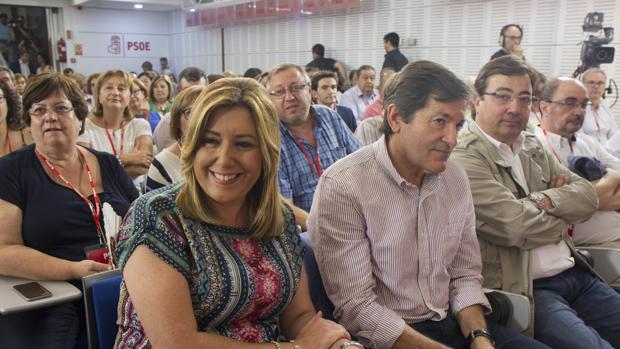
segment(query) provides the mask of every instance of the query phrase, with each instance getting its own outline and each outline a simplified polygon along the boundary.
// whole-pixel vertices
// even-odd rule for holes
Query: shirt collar
[[[383,135],[379,140],[370,145],[374,148],[375,159],[376,158],[379,165],[386,173],[390,179],[394,181],[399,187],[413,187],[413,184],[410,183],[400,175],[394,166],[388,152],[387,145],[387,141]],[[423,183],[422,187],[424,192],[432,192],[438,187],[439,174],[425,174],[422,183]]]
[[[475,121],[471,123],[476,126],[478,129],[489,141],[494,146],[500,151],[505,150],[509,150],[515,155],[519,154],[523,146],[525,139],[522,133],[520,133],[515,141],[511,147],[508,145],[492,137],[479,127]]]

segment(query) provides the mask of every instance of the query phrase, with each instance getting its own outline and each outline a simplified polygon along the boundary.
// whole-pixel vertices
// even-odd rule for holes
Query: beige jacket
[[[556,162],[551,155],[547,153],[534,135],[524,132],[525,141],[519,155],[530,192],[542,192],[551,199],[554,208],[547,214],[530,205],[518,200],[526,196],[525,192],[517,183],[509,166],[501,157],[496,149],[472,122],[468,122],[467,127],[460,133],[457,146],[451,156],[463,166],[469,178],[476,214],[476,228],[480,245],[483,267],[484,287],[495,288],[528,296],[532,303],[532,280],[530,270],[530,249],[558,242],[562,239],[567,242],[577,263],[586,266],[590,271],[594,272],[576,252],[572,241],[566,233],[568,223],[581,222],[591,217],[598,207],[597,195],[592,185]],[[560,172],[570,177],[570,183],[559,188],[549,188],[551,179]]]

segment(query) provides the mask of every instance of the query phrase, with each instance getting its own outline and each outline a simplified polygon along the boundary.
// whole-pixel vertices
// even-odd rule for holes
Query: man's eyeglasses
[[[533,96],[526,94],[519,95],[515,95],[505,92],[486,92],[482,95],[488,95],[494,97],[495,101],[500,105],[504,105],[508,104],[516,98],[520,106],[528,107],[532,104]]]
[[[585,82],[586,86],[587,85],[600,87],[605,85],[605,81],[594,81],[590,80]]]
[[[67,116],[70,112],[74,110],[74,108],[70,106],[62,105],[57,105],[51,108],[51,112],[60,117]],[[33,108],[29,111],[29,116],[40,118],[46,115],[50,112],[50,109],[42,106],[38,106]]]
[[[579,107],[583,109],[587,109],[587,106],[591,105],[591,102],[587,99],[581,102],[576,99],[571,98],[567,98],[569,99],[554,101],[547,101],[547,102],[561,105],[566,107],[572,109]]]
[[[307,83],[294,83],[290,85],[289,84],[288,88],[281,88],[269,92],[271,96],[278,98],[280,98],[284,97],[287,91],[291,94],[296,96],[300,94],[308,85]]]

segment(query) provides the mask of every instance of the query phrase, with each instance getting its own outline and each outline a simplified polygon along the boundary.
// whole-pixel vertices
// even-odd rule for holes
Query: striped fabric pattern
[[[308,223],[309,231],[327,294],[334,304],[336,319],[367,345],[377,348],[390,348],[403,331],[405,324],[444,319],[449,309],[455,313],[470,305],[479,304],[489,307],[481,287],[481,259],[475,231],[474,208],[466,174],[459,165],[449,160],[446,171],[436,175],[426,175],[421,190],[405,181],[397,172],[390,159],[383,136],[376,142],[341,160],[324,173],[318,185]]]

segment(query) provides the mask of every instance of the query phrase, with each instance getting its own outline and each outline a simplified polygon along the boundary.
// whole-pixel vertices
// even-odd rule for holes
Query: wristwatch
[[[533,192],[529,194],[528,199],[535,203],[535,204],[539,209],[543,210],[545,205],[545,195],[539,192]]]
[[[475,329],[477,330],[472,330],[466,340],[466,344],[468,347],[472,344],[476,337],[485,337],[491,342],[492,346],[496,347],[495,346],[495,343],[491,335],[487,330],[483,329]]]

